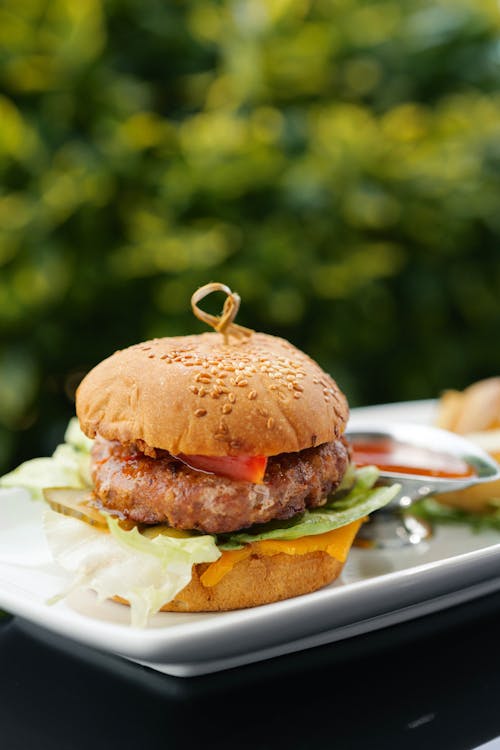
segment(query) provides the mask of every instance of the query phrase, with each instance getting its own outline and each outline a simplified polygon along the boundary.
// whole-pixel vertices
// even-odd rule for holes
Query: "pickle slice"
[[[95,527],[102,529],[108,529],[105,515],[99,511],[100,510],[91,504],[92,494],[89,490],[70,488],[53,487],[44,489],[43,494],[50,507],[55,511],[61,514],[73,517]]]
[[[196,534],[196,532],[190,532],[185,530],[173,528],[165,524],[156,524],[158,525],[143,527],[141,529],[141,534],[149,538],[153,538],[159,535],[163,535],[178,538],[189,538]]]

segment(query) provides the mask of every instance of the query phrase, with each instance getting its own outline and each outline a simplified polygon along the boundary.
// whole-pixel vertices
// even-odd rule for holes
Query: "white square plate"
[[[225,613],[177,614],[161,613],[152,618],[149,627],[141,630],[129,627],[129,609],[113,602],[99,603],[92,592],[78,592],[50,607],[46,601],[64,589],[67,580],[65,573],[53,563],[41,529],[42,503],[33,502],[23,490],[0,490],[0,607],[35,624],[88,645],[114,653],[172,675],[185,676],[204,674],[336,641],[424,615],[500,589],[500,534],[493,532],[472,533],[467,527],[440,527],[433,538],[415,547],[393,550],[353,549],[340,579],[321,590],[304,596],[255,608]],[[379,420],[381,424],[393,421],[432,423],[434,401],[421,401],[353,409],[350,425],[367,418]]]

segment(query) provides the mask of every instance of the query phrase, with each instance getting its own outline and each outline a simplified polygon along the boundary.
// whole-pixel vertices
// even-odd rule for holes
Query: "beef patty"
[[[189,467],[166,452],[158,452],[158,456],[153,458],[127,446],[97,437],[92,450],[92,473],[96,493],[105,509],[114,510],[137,523],[151,524],[166,523],[179,529],[194,529],[210,533],[223,533],[237,530],[274,519],[287,519],[309,508],[323,505],[328,494],[340,484],[349,462],[349,451],[343,439],[327,443],[295,453],[281,454],[269,458],[263,483],[256,484],[201,472]]]

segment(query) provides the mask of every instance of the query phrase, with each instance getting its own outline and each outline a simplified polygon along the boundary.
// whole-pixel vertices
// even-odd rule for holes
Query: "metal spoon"
[[[401,490],[398,496],[385,507],[372,515],[369,522],[362,527],[361,536],[375,546],[381,548],[402,547],[417,544],[432,535],[432,529],[429,524],[414,517],[403,515],[401,511],[407,509],[415,502],[429,495],[461,490],[474,485],[495,480],[500,478],[500,467],[493,458],[480,447],[463,437],[442,429],[430,426],[410,423],[389,423],[381,427],[379,422],[356,420],[346,431],[346,437],[353,445],[357,441],[373,442],[386,440],[425,450],[428,455],[437,454],[446,454],[452,458],[458,458],[472,468],[474,473],[468,476],[448,478],[394,471],[381,470],[379,484],[401,484]]]

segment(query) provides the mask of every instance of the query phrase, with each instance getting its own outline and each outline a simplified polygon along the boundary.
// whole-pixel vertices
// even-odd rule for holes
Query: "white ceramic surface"
[[[128,626],[129,609],[113,602],[98,602],[92,592],[76,592],[57,604],[49,606],[47,600],[64,589],[67,580],[64,574],[51,560],[41,529],[42,503],[32,502],[23,490],[1,490],[0,495],[0,606],[39,626],[94,647],[121,655],[169,674],[184,676],[208,673],[335,641],[421,616],[500,589],[500,534],[493,532],[472,533],[467,528],[442,527],[431,540],[415,547],[393,550],[367,550],[353,548],[340,580],[325,588],[306,596],[251,609],[225,613],[185,614],[159,613],[143,631]],[[428,423],[432,421],[434,402],[423,401],[386,405],[353,410],[351,424],[368,419]]]

